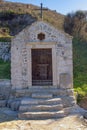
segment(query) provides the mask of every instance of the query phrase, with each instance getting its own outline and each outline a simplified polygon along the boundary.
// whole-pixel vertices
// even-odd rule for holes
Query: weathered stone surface
[[[46,130],[87,130],[87,122],[86,119],[84,123],[84,120],[81,114],[77,113],[79,114],[75,113],[77,114],[70,114],[70,115],[60,119],[56,119],[42,120],[21,120],[17,118],[15,113],[12,111],[11,111],[7,108],[0,108],[0,122],[4,122],[2,123],[0,123],[0,130],[8,130],[12,129],[12,130],[16,129],[14,130],[20,130],[18,129],[23,130],[21,129],[28,130],[43,130],[41,129]]]
[[[7,102],[6,100],[0,100],[0,107],[5,107]]]
[[[46,87],[42,88],[39,88],[39,85],[38,88],[32,88],[34,87],[30,88],[17,90],[14,90],[14,92],[12,92],[12,95],[17,98],[20,97],[24,97],[24,96],[28,97],[32,97],[32,94],[35,93],[43,93],[41,92],[45,93],[49,93],[53,95],[54,97],[57,96],[73,96],[73,90],[71,89],[67,89],[67,91],[64,87],[64,89],[58,88],[54,88],[54,85],[53,88],[48,88],[50,87],[44,88]]]
[[[11,117],[13,116],[15,118],[16,117],[17,119],[17,114],[19,114],[15,111],[13,111],[11,110],[6,108],[6,110],[2,110],[4,111],[2,112],[8,116],[12,116]]]
[[[4,59],[2,60],[7,61],[11,59],[11,52],[10,54],[11,50],[11,42],[0,42],[0,59]]]
[[[56,112],[31,112],[19,113],[18,116],[20,118],[33,119],[44,119],[47,118],[45,119],[54,118],[60,118],[65,116],[64,113],[64,111],[60,111]]]
[[[25,98],[21,100],[21,105],[28,105],[26,104],[31,105],[36,104],[37,105],[41,104],[42,105],[50,105],[55,104],[53,105],[57,104],[61,104],[62,101],[61,98],[57,98],[47,99],[37,99],[29,98]]]
[[[11,85],[11,80],[4,79],[0,79],[0,87],[5,86],[6,87],[10,87]]]
[[[74,96],[63,96],[65,97],[60,97],[62,98],[62,102],[64,107],[70,107],[75,105],[76,103]]]
[[[61,104],[54,105],[50,104],[52,105],[30,105],[32,106],[28,105],[21,105],[19,109],[19,111],[26,111],[24,112],[31,111],[57,111],[63,109],[63,105]]]
[[[59,113],[58,117],[62,117],[61,109],[62,110],[63,110],[63,106],[61,98],[53,98],[48,96],[51,94],[41,93],[37,93],[35,94],[36,93],[32,94],[36,97],[32,98],[23,98],[21,101],[19,108],[19,117],[25,116],[23,117],[27,118],[25,117],[30,116],[30,119],[37,118],[39,119],[40,118],[54,118],[54,115],[56,119],[56,115],[57,117],[56,112],[57,114]],[[24,112],[28,112],[27,114],[29,115],[24,114]],[[42,113],[42,117],[41,117],[41,113]],[[63,115],[64,117],[64,112]],[[51,95],[52,97],[52,94]],[[48,99],[49,98],[51,99]],[[61,112],[58,112],[59,111]]]
[[[61,74],[60,74],[59,78],[61,79],[59,80],[60,82],[59,81],[60,87],[61,88],[65,88],[65,89],[74,87],[72,86],[72,82],[71,75],[67,73],[63,73]]]
[[[10,99],[9,101],[8,99],[7,106],[8,107],[15,111],[18,111],[19,109],[20,104],[21,100],[19,99]]]
[[[5,100],[6,99],[7,100],[9,98],[11,89],[11,81],[9,80],[0,79],[0,99],[3,100],[1,99]]]
[[[0,94],[0,100],[4,100],[5,98],[4,94]]]
[[[46,93],[34,93],[33,95],[32,93],[32,98],[41,98],[39,99],[44,98],[52,98],[52,94]]]
[[[21,105],[20,103],[19,111],[26,111],[24,112],[29,111],[29,112],[31,111],[35,112],[33,111],[55,111],[56,109],[56,111],[64,109],[63,108],[63,106],[61,98],[53,98],[49,99],[45,98],[47,99],[43,99],[39,98],[41,99],[31,98],[25,98],[21,100]]]
[[[87,112],[84,113],[84,118],[87,119]]]

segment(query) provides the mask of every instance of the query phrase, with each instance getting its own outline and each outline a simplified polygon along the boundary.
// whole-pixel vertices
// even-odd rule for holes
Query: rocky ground
[[[84,112],[83,110],[77,107],[73,108],[75,109],[71,109],[71,114],[70,114],[66,117],[58,119],[54,119],[42,120],[22,120],[18,119],[16,113],[7,108],[0,108],[0,130],[87,130],[87,120],[82,117],[84,116],[82,116]]]
[[[87,110],[87,96],[84,98],[83,98],[79,104],[81,107]]]

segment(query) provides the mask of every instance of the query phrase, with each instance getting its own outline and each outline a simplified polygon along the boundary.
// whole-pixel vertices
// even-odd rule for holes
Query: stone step
[[[35,85],[40,86],[48,86],[48,85],[52,86],[52,80],[42,80],[44,81],[40,80],[33,80],[32,83],[33,86],[37,86]]]
[[[46,111],[48,112],[20,112],[18,113],[18,117],[21,119],[35,119],[33,120],[38,119],[47,119],[51,118],[49,119],[54,118],[60,118],[65,116],[64,111],[50,112]]]
[[[6,107],[6,105],[7,101],[5,100],[0,100],[0,107]]]
[[[28,93],[43,93],[41,92],[46,93],[59,94],[61,93],[64,94],[64,90],[52,88],[50,89],[51,88],[47,89],[41,88],[35,89],[37,88],[34,89],[32,88],[27,91],[25,92]]]
[[[7,106],[8,107],[12,109],[10,110],[18,111],[19,109],[20,103],[21,105],[21,100],[19,99],[13,99],[15,100],[11,99],[9,101],[8,99]]]
[[[59,93],[64,91],[64,89],[52,88],[37,88],[39,89],[35,88],[28,88],[30,89],[25,89],[19,90],[21,89],[17,90],[16,89],[16,93],[30,93],[28,92],[32,93],[43,92],[51,92],[49,93],[54,92],[59,92]]]
[[[61,104],[57,104],[59,105],[22,105],[19,107],[19,111],[27,112],[27,111],[31,112],[30,111],[34,112],[32,111],[58,111],[63,109],[63,105]]]
[[[40,105],[38,104],[43,105],[49,105],[53,104],[54,105],[59,104],[63,103],[62,102],[61,98],[57,98],[45,99],[37,99],[29,98],[25,98],[21,100],[21,105],[34,105],[32,104]]]
[[[0,100],[5,100],[5,96],[1,94],[0,95]]]
[[[46,93],[33,93],[32,95],[32,99],[33,98],[45,99],[48,98],[46,99],[52,98],[52,94]]]
[[[73,90],[70,89],[66,91],[64,89],[52,88],[37,88],[39,89],[35,88],[31,87],[33,88],[19,90],[16,90],[15,95],[15,97],[18,97],[16,98],[26,96],[31,97],[32,94],[37,93],[48,93],[53,95],[54,96],[62,96],[63,95],[64,96],[69,95],[67,96],[72,95],[73,95]]]
[[[44,89],[42,88],[47,89],[54,88],[58,88],[58,86],[55,86],[49,85],[50,86],[46,85],[43,86],[39,85],[41,86],[36,85],[34,86],[29,86],[29,89],[33,89],[31,88],[36,89],[40,89],[40,88]]]

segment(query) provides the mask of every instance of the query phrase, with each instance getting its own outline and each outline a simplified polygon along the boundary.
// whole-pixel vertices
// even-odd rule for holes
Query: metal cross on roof
[[[43,4],[41,2],[41,6],[40,9],[36,9],[36,10],[40,10],[41,11],[40,13],[40,17],[43,21],[43,11],[47,11],[48,9],[47,8],[43,8]]]
[[[41,19],[43,19],[43,4],[41,2]]]

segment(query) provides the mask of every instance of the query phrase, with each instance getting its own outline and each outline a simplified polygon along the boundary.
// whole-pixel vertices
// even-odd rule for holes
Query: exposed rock
[[[9,42],[0,42],[0,59],[4,59],[2,60],[6,61],[10,60],[11,56],[10,50],[11,52],[10,47],[11,49],[11,43]]]
[[[2,80],[4,79],[0,80],[0,99],[3,100],[7,100],[10,94],[11,86],[11,81],[9,80]]]
[[[87,119],[87,112],[85,113],[84,114],[84,118]]]

